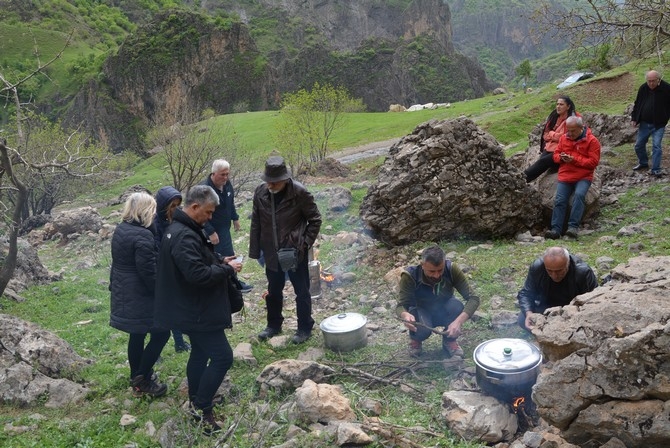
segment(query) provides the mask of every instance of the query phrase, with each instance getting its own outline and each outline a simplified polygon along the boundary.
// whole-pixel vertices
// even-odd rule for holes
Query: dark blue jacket
[[[230,181],[225,184],[221,191],[213,185],[209,176],[199,184],[202,185],[207,185],[213,188],[219,198],[220,203],[216,208],[210,221],[205,224],[205,230],[208,236],[216,232],[221,239],[221,233],[226,232],[230,235],[231,221],[239,221],[239,216],[236,210],[234,199],[234,190]]]
[[[181,199],[182,197],[181,193],[175,188],[170,186],[166,186],[159,189],[157,192],[155,197],[157,205],[157,213],[154,219],[155,238],[157,246],[159,246],[165,230],[169,224],[167,213],[168,207],[173,200],[177,198]]]

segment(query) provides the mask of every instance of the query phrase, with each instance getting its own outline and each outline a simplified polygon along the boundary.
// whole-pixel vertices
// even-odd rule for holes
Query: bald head
[[[562,247],[550,247],[545,252],[543,256],[543,261],[545,269],[553,282],[559,283],[568,273],[570,263],[570,259],[568,250]]]
[[[657,71],[656,70],[652,70],[648,72],[647,72],[645,77],[646,81],[648,87],[653,90],[654,89],[659,85],[662,78],[661,74]]]

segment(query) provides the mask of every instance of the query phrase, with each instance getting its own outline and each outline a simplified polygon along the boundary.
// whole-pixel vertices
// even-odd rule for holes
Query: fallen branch
[[[439,437],[439,435],[430,431],[424,430],[419,430],[392,425],[385,423],[380,420],[375,418],[374,420],[367,419],[362,425],[362,428],[366,431],[373,432],[392,443],[393,447],[406,448],[425,448],[425,447],[397,433],[395,429],[400,429],[405,432],[405,431],[418,432],[433,437]]]
[[[423,392],[419,389],[406,383],[403,383],[397,380],[391,380],[387,379],[377,376],[356,368],[350,367],[344,367],[341,372],[363,377],[380,383],[395,386],[403,386],[413,390],[419,394]]]
[[[426,325],[418,321],[410,321],[397,317],[396,318],[396,319],[401,321],[401,322],[416,326],[417,327],[421,327],[427,329],[436,334],[442,335],[445,336],[449,336],[448,332],[446,331],[439,330],[435,328]]]

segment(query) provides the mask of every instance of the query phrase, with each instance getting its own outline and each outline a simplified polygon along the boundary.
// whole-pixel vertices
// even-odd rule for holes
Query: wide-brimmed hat
[[[265,170],[261,178],[264,182],[277,182],[285,180],[291,177],[283,158],[279,156],[273,156],[268,158],[265,165]]]

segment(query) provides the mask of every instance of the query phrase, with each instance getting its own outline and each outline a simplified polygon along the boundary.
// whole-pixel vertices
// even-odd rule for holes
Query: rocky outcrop
[[[23,406],[36,405],[45,397],[48,398],[44,406],[58,408],[74,404],[84,399],[88,391],[86,387],[76,383],[75,379],[82,368],[91,362],[75,353],[69,344],[51,333],[40,328],[36,325],[6,314],[0,314],[0,401]]]
[[[527,186],[522,174],[506,160],[499,144],[494,138],[480,129],[469,119],[462,118],[455,120],[431,121],[418,126],[413,133],[403,138],[391,148],[389,155],[379,172],[377,183],[371,186],[360,208],[362,218],[378,237],[386,243],[397,245],[418,241],[438,241],[450,238],[467,237],[480,238],[513,236],[523,230],[534,226],[540,219],[539,195]]]
[[[541,372],[533,389],[533,400],[541,417],[562,430],[562,435],[569,441],[584,447],[598,446],[615,436],[628,447],[662,448],[670,445],[670,308],[668,304],[668,291],[670,287],[670,257],[640,257],[634,258],[612,270],[612,280],[607,284],[577,298],[568,306],[552,309],[539,318],[533,331],[545,357],[551,361]]]
[[[217,21],[206,15],[173,10],[160,11],[150,23],[142,25],[120,47],[118,53],[107,60],[103,67],[104,79],[89,82],[69,104],[63,122],[71,128],[84,128],[115,152],[127,150],[144,153],[144,136],[149,126],[166,120],[168,116],[187,111],[196,119],[205,108],[220,113],[278,108],[283,93],[311,86],[316,82],[343,85],[355,98],[361,98],[370,110],[387,110],[389,104],[401,102],[407,105],[432,101],[445,102],[477,97],[494,87],[476,62],[455,52],[452,45],[449,5],[441,0],[416,0],[406,7],[379,4],[373,1],[349,2],[310,2],[267,2],[263,5],[236,6],[241,22]],[[260,32],[278,35],[274,48],[258,49],[246,23],[261,15],[266,19],[268,14],[277,22],[277,28]]]

